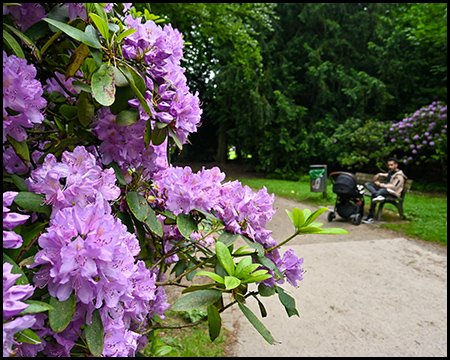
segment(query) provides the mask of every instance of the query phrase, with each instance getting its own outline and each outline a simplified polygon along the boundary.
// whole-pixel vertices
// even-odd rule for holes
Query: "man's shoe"
[[[368,224],[370,224],[374,223],[374,218],[366,218],[368,219],[364,219],[363,218],[362,223]]]
[[[373,199],[372,200],[373,203],[377,203],[381,202],[385,200],[385,197],[384,197],[380,195],[378,196]]]

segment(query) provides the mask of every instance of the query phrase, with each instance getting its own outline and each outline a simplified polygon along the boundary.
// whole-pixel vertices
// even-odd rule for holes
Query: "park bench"
[[[375,219],[379,221],[381,218],[383,208],[386,203],[390,203],[394,205],[398,210],[401,217],[404,218],[403,204],[405,196],[409,191],[412,185],[413,180],[408,179],[405,183],[403,190],[399,198],[387,198],[382,202],[380,202],[376,215]],[[358,172],[355,174],[357,179],[357,183],[363,185],[367,182],[373,182],[374,174],[371,174]],[[363,195],[371,197],[370,193],[366,188]],[[379,181],[383,181],[383,177],[379,176]]]

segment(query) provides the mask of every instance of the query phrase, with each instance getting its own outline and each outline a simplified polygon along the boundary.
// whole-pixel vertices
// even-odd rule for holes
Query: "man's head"
[[[388,167],[389,171],[393,171],[394,172],[398,170],[398,160],[395,158],[391,158],[389,159],[388,160]]]

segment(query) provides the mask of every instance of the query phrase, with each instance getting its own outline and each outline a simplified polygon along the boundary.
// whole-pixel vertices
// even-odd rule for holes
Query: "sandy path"
[[[265,325],[280,344],[271,346],[267,344],[235,306],[223,314],[225,326],[236,334],[236,339],[229,352],[233,356],[447,356],[447,249],[437,245],[400,237],[398,233],[369,225],[356,226],[346,221],[338,220],[328,223],[325,212],[318,220],[325,223],[324,227],[340,227],[349,231],[350,235],[309,235],[298,237],[282,250],[292,247],[297,255],[304,258],[305,277],[297,289],[288,284],[282,286],[295,298],[300,317],[289,318],[276,296],[261,299],[269,312],[267,317],[261,318],[256,300],[250,298],[246,303]],[[295,207],[317,209],[288,199],[276,198],[274,205],[278,210],[268,228],[274,231],[273,237],[279,242],[292,234],[293,227],[284,210]]]

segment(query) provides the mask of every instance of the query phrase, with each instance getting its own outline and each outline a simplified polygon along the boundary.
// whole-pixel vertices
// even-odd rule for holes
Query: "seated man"
[[[371,192],[371,204],[368,216],[366,219],[362,220],[363,223],[373,223],[374,221],[375,210],[377,203],[384,201],[388,197],[399,197],[402,191],[407,178],[403,171],[398,169],[398,161],[395,157],[388,160],[388,173],[379,173],[375,175],[373,183],[369,182],[365,183],[365,187]],[[377,179],[381,176],[386,177],[385,182],[381,183]]]

